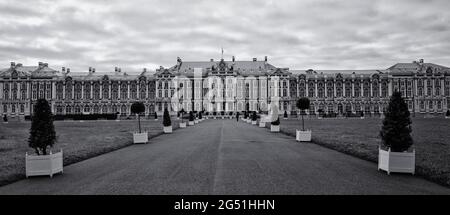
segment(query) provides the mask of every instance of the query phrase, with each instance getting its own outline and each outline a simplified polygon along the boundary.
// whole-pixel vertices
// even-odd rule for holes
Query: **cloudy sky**
[[[304,1],[294,0],[273,0],[268,1],[254,0],[219,1],[211,0],[130,0],[126,1],[110,0],[71,1],[67,0],[0,0],[0,68],[8,67],[10,61],[20,62],[26,65],[37,65],[38,61],[48,62],[51,67],[59,70],[63,65],[74,70],[86,71],[90,65],[98,70],[112,71],[116,65],[124,70],[157,69],[160,65],[167,67],[174,65],[178,55],[185,61],[197,61],[213,59],[220,59],[222,45],[224,49],[224,59],[230,59],[234,55],[237,60],[251,60],[254,56],[262,60],[266,55],[274,66],[296,69],[384,69],[398,62],[410,62],[416,59],[423,58],[428,62],[450,66],[450,1],[446,0],[309,0]]]

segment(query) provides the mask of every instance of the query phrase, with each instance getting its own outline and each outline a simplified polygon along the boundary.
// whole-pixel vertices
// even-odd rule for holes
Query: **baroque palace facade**
[[[85,72],[72,72],[69,68],[53,69],[46,63],[39,62],[38,66],[25,66],[19,63],[11,62],[10,68],[0,69],[0,115],[7,115],[11,117],[23,117],[29,115],[33,104],[38,98],[44,98],[51,102],[53,114],[85,114],[118,113],[129,116],[132,102],[143,101],[146,107],[145,115],[161,114],[165,107],[174,113],[182,108],[187,111],[196,111],[205,110],[210,112],[253,111],[266,111],[269,103],[277,102],[281,113],[295,111],[296,100],[301,97],[308,97],[312,100],[308,114],[321,112],[342,114],[364,112],[368,114],[381,114],[387,105],[390,95],[395,91],[401,91],[406,100],[411,112],[433,114],[441,114],[450,109],[450,68],[426,62],[421,60],[410,63],[398,63],[386,69],[376,70],[292,70],[286,68],[278,68],[268,63],[266,56],[264,60],[236,61],[234,57],[229,61],[222,60],[218,61],[183,62],[179,57],[175,66],[168,68],[161,67],[155,71],[144,70],[137,73],[123,72],[117,66],[114,72],[97,72],[94,67]]]

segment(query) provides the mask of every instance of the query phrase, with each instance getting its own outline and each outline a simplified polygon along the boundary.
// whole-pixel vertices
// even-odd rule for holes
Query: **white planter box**
[[[257,121],[252,121],[251,124],[253,125],[257,125]]]
[[[133,143],[147,143],[148,141],[148,132],[145,132],[141,133],[133,133]]]
[[[229,119],[232,119],[232,116],[229,116]]]
[[[265,122],[260,121],[259,123],[259,127],[264,128],[265,128]]]
[[[189,121],[188,124],[189,126],[193,126],[194,125],[194,121]]]
[[[48,155],[28,155],[28,153],[26,153],[26,159],[25,157],[26,165],[26,177],[32,176],[43,175],[48,175],[51,177],[55,174],[60,172],[63,173],[63,154],[62,150],[59,152],[54,154],[50,152],[50,154]]]
[[[197,120],[198,119],[194,120],[194,124],[198,124],[200,122]]]
[[[164,126],[163,129],[164,133],[172,133],[172,126]]]
[[[449,116],[445,116],[445,119],[450,119],[450,117]]]
[[[310,142],[311,140],[312,133],[311,130],[304,131],[298,130],[296,130],[296,140],[300,142]]]
[[[405,173],[410,173],[414,175],[415,171],[415,150],[412,151],[414,152],[391,152],[389,148],[388,152],[380,148],[379,149],[378,166],[378,170],[382,170],[386,171],[388,175],[392,172]]]
[[[365,117],[360,117],[360,119],[365,119]]]
[[[179,127],[182,128],[186,128],[186,122],[181,123],[180,121]]]
[[[155,121],[158,121],[158,119],[155,119]]]
[[[271,123],[271,132],[280,132],[280,126],[278,125],[272,125]]]

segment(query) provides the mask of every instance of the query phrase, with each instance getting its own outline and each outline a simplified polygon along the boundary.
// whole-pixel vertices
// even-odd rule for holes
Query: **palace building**
[[[68,68],[54,69],[46,63],[39,62],[38,66],[25,66],[19,63],[11,62],[10,68],[0,69],[0,115],[7,115],[11,117],[23,117],[29,115],[34,102],[39,98],[44,98],[51,102],[53,114],[84,114],[119,113],[125,116],[130,115],[131,104],[135,101],[143,101],[146,107],[145,115],[161,114],[166,107],[174,113],[182,108],[187,111],[231,112],[248,110],[253,111],[266,111],[270,102],[276,102],[282,113],[286,110],[289,114],[296,111],[296,100],[301,97],[310,97],[311,105],[308,114],[315,114],[319,112],[340,114],[365,112],[370,115],[381,114],[387,105],[390,95],[395,91],[401,91],[408,104],[410,111],[416,113],[441,114],[450,109],[450,68],[430,63],[426,63],[422,60],[405,63],[399,63],[385,69],[373,70],[294,70],[272,66],[266,57],[262,60],[237,61],[233,56],[231,60],[184,62],[178,57],[176,65],[169,68],[161,67],[155,71],[144,69],[140,72],[126,72],[116,67],[114,71],[98,71],[91,67],[86,71],[72,71]]]

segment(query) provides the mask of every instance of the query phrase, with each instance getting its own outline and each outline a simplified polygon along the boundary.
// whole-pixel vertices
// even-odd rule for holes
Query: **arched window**
[[[99,114],[100,111],[98,105],[94,105],[93,110],[94,114]]]
[[[76,105],[78,106],[75,106],[74,110],[75,108],[75,114],[80,114],[81,113],[81,109],[80,106]]]
[[[102,94],[102,98],[105,99],[109,99],[109,84],[105,82],[104,84],[103,82],[102,91],[103,91]]]
[[[106,105],[103,105],[102,108],[102,114],[104,114],[108,113],[108,110]]]
[[[66,106],[65,110],[66,114],[71,114],[72,113],[72,109],[71,106],[67,105],[69,106]]]
[[[422,87],[418,87],[418,96],[423,96],[423,88]]]
[[[90,93],[91,95],[91,84],[89,83],[85,83],[84,88],[84,96],[83,94],[84,99],[85,99],[89,100],[91,96]]]
[[[121,108],[121,114],[123,115],[127,114],[127,109],[126,105],[122,105]]]
[[[100,85],[99,83],[95,83],[93,89],[93,97],[95,100],[99,100],[100,98],[100,92],[101,94],[100,89]]]
[[[56,114],[60,115],[63,114],[63,110],[62,106],[59,106],[59,104],[56,108]]]

